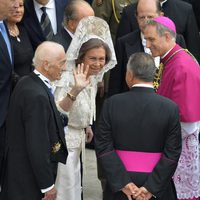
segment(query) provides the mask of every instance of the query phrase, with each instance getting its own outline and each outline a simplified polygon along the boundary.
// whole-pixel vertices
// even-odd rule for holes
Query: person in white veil
[[[57,105],[60,112],[67,114],[69,119],[68,126],[65,131],[66,135],[65,136],[69,155],[68,156],[66,165],[63,164],[58,166],[58,170],[56,182],[57,194],[57,200],[81,200],[81,191],[82,193],[81,185],[80,162],[80,154],[82,150],[83,160],[84,162],[84,154],[85,142],[91,142],[93,135],[92,130],[90,126],[95,119],[95,99],[97,91],[97,84],[102,81],[104,73],[113,68],[116,64],[116,59],[109,28],[106,22],[99,18],[91,16],[84,18],[80,21],[75,33],[73,39],[67,52],[67,70],[63,73],[62,78],[59,82],[55,83],[56,89],[54,95],[57,102]],[[77,69],[77,64],[79,64]]]

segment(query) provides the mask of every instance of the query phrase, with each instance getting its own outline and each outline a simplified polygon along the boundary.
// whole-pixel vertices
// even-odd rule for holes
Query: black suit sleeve
[[[177,34],[176,37],[176,43],[178,44],[183,48],[187,48],[186,45],[184,38],[181,34]]]
[[[49,187],[54,184],[54,177],[52,169],[52,165],[50,159],[50,155],[51,149],[49,135],[48,124],[51,123],[50,119],[50,115],[52,111],[48,103],[48,99],[41,95],[39,95],[36,97],[30,94],[27,94],[29,97],[28,101],[25,101],[27,105],[24,105],[24,125],[26,136],[26,146],[28,154],[28,157],[38,185],[40,189],[44,189]]]
[[[126,73],[126,68],[125,64],[127,61],[127,59],[125,53],[125,49],[124,40],[121,38],[119,38],[116,43],[115,48],[116,56],[117,60],[117,64],[115,68],[113,68],[110,72],[109,86],[108,91],[108,96],[113,96],[111,95],[117,94],[123,92],[126,85],[125,77]]]
[[[179,119],[179,112],[177,107],[172,113],[171,117],[169,121],[168,129],[168,133],[166,136],[165,144],[164,147],[163,154],[161,158],[155,167],[153,171],[148,177],[144,185],[144,187],[154,195],[160,199],[165,191],[163,191],[163,188],[167,188],[167,186],[169,183],[176,169],[180,155],[181,151],[181,142],[182,144],[181,135],[181,129]]]
[[[195,57],[200,64],[200,37],[197,24],[192,7],[191,5],[188,10],[188,15],[186,25],[186,29],[184,34],[185,34],[184,36],[187,47],[190,51]]]
[[[118,27],[116,35],[116,40],[121,37],[131,32],[132,30],[132,26],[129,15],[128,16],[127,10],[128,9],[124,8],[122,14]],[[134,12],[133,10],[133,14],[134,16]]]
[[[99,122],[99,126],[96,134],[95,135],[95,147],[96,153],[100,163],[105,171],[106,177],[112,190],[116,192],[123,188],[124,186],[130,182],[132,182],[122,162],[116,153],[114,147],[112,136],[112,123],[111,125],[109,110],[111,105],[109,104],[109,100],[106,100],[103,107]],[[116,167],[111,167],[114,166]]]

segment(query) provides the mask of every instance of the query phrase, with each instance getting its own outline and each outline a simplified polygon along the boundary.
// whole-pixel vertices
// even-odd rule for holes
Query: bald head
[[[61,74],[65,67],[66,58],[65,53],[63,46],[57,43],[48,41],[45,41],[38,46],[35,52],[35,54],[33,60],[33,64],[37,70],[45,76],[52,81],[61,79],[60,78]]]
[[[71,0],[67,5],[65,9],[64,16],[64,25],[70,32],[74,33],[77,27],[80,20],[85,17],[90,16],[94,16],[94,12],[92,8],[86,1],[82,0]]]
[[[37,48],[35,52],[35,54],[33,60],[33,64],[35,67],[36,68],[41,65],[43,61],[46,61],[51,62],[55,60],[62,51],[64,51],[63,46],[57,43],[48,41],[44,41],[46,42],[41,43]]]
[[[137,5],[136,11],[136,15],[139,27],[142,32],[143,32],[144,26],[147,20],[152,19],[155,17],[156,17],[163,14],[161,11],[161,8],[159,0],[138,0]]]

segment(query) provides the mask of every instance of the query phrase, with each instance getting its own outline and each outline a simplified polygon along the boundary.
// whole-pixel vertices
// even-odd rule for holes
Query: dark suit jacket
[[[28,33],[32,43],[34,49],[36,49],[38,45],[42,42],[46,40],[45,36],[44,36],[41,28],[40,23],[37,17],[34,6],[33,1],[34,0],[26,0],[24,5],[25,9],[24,17],[23,19],[23,23]],[[57,32],[59,32],[61,28],[64,14],[64,10],[67,4],[68,0],[55,0],[56,13],[57,27]]]
[[[134,53],[139,52],[144,52],[144,49],[142,43],[139,29],[126,35],[122,37],[117,40],[115,48],[117,60],[117,66],[111,70],[110,75],[108,92],[108,96],[126,91],[128,91],[128,87],[125,80],[126,68],[128,61],[129,57]],[[176,42],[181,45],[184,49],[186,47],[184,39],[181,35],[177,34]]]
[[[9,54],[7,48],[6,44],[2,35],[0,33],[0,113],[1,111],[0,118],[0,127],[2,126],[5,120],[6,115],[9,101],[9,99],[11,92],[11,85],[12,77],[13,65],[11,62]],[[11,43],[12,59],[13,61],[13,54],[12,45]],[[5,22],[4,24],[7,29]],[[7,32],[8,33],[8,37],[9,37],[9,33]]]
[[[105,101],[100,118],[97,131],[95,135],[95,147],[98,158],[105,172],[109,184],[113,192],[112,196],[114,200],[126,200],[127,198],[120,190],[127,184],[131,182],[135,183],[139,187],[143,186],[160,200],[175,200],[177,199],[172,177],[176,169],[181,151],[181,131],[179,119],[179,113],[177,105],[170,100],[154,93],[153,88],[135,87],[128,92],[121,94],[115,95]],[[127,171],[116,150],[124,151],[128,152],[153,153],[161,152],[162,155],[156,164],[152,171],[147,172],[143,171],[136,171],[132,168]],[[130,162],[134,162],[134,158],[133,156]]]
[[[63,26],[60,31],[57,35],[54,36],[53,41],[54,41],[60,44],[64,47],[66,53],[67,51],[69,46],[72,40],[72,38],[69,34],[64,28]]]
[[[32,73],[32,74],[21,79],[17,85],[12,95],[8,115],[6,136],[7,142],[5,176],[2,188],[2,199],[9,200],[41,200],[42,196],[41,190],[49,187],[54,184],[57,170],[57,163],[59,162],[66,163],[67,151],[64,135],[63,126],[52,95],[47,87],[36,74]],[[58,141],[61,145],[60,150],[53,152],[53,148]]]
[[[165,15],[166,16],[173,20],[176,26],[177,32],[183,36],[185,40],[187,48],[191,51],[191,52],[197,59],[200,63],[200,39],[198,31],[198,27],[196,21],[193,10],[191,5],[187,3],[180,0],[166,0],[168,1],[164,3],[162,8]],[[136,4],[132,4],[124,8],[120,23],[119,24],[117,34],[117,38],[136,30],[138,27],[137,21],[135,15]]]
[[[9,54],[7,50],[7,48],[6,44],[2,35],[0,33],[0,180],[1,178],[1,170],[4,152],[5,144],[5,121],[7,113],[8,106],[11,93],[12,79],[13,65],[11,62]],[[9,37],[9,32],[8,35]],[[12,58],[13,61],[13,56]],[[12,54],[13,55],[13,51]]]

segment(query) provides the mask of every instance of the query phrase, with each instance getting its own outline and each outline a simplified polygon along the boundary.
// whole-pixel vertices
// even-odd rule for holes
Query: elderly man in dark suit
[[[62,26],[63,17],[64,13],[64,8],[66,7],[68,0],[26,0],[24,4],[25,8],[24,18],[23,19],[23,23],[30,37],[34,49],[36,49],[38,45],[42,42],[47,40],[51,40],[55,34],[56,35],[59,32]]]
[[[94,16],[94,12],[92,8],[86,1],[82,0],[72,0],[74,1],[70,1],[67,5],[64,12],[64,17],[63,26],[60,31],[53,39],[53,41],[57,42],[60,44],[62,44],[65,50],[66,52],[71,42],[73,35],[75,32],[79,22],[82,18],[89,16]]]
[[[177,29],[177,33],[183,35],[184,38],[186,43],[186,46],[196,58],[200,63],[200,38],[197,24],[193,10],[191,5],[187,3],[180,0],[165,0],[167,1],[160,0],[160,1],[164,15],[168,17],[172,20],[173,20],[175,24]],[[135,11],[137,6],[136,4],[132,4],[124,8],[122,16],[120,23],[118,27],[117,38],[118,38],[137,29],[138,27],[137,20],[135,15]]]
[[[63,125],[59,114],[56,107],[52,93],[49,91],[52,90],[50,81],[59,80],[65,65],[66,60],[65,52],[62,46],[56,43],[50,42],[43,42],[36,50],[33,61],[35,68],[34,72],[19,81],[12,95],[9,108],[6,128],[6,162],[2,187],[1,200],[40,200],[44,197],[45,200],[52,200],[56,199],[56,190],[54,186],[54,183],[57,171],[57,163],[59,162],[66,163],[67,151],[64,135]]]
[[[13,66],[13,55],[8,32],[5,22],[3,21],[6,17],[10,8],[10,4],[15,2],[13,1],[15,0],[0,0],[0,178],[1,180],[2,165],[4,157],[5,137],[5,120],[6,118],[8,105],[11,92],[11,81]]]
[[[133,198],[138,200],[149,199],[176,200],[177,198],[175,189],[172,177],[176,169],[181,151],[181,131],[179,119],[179,113],[177,105],[167,98],[155,94],[152,82],[154,78],[155,68],[154,60],[149,54],[143,53],[135,53],[130,58],[127,67],[126,80],[128,85],[131,89],[127,92],[113,96],[105,101],[99,122],[98,130],[95,136],[95,147],[98,158],[105,172],[109,185],[107,188],[107,199],[122,200],[132,199]]]

